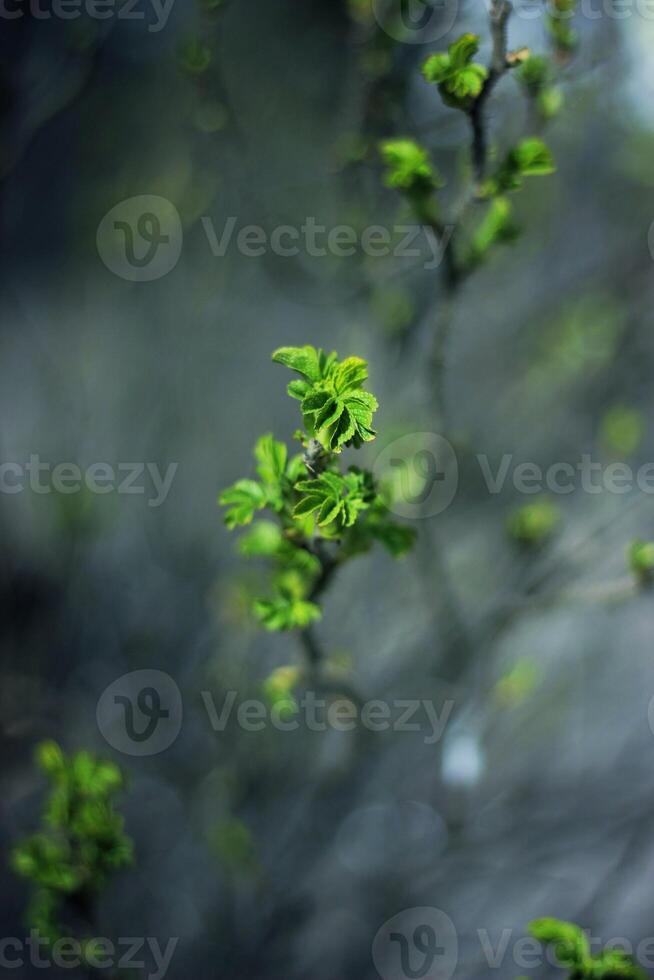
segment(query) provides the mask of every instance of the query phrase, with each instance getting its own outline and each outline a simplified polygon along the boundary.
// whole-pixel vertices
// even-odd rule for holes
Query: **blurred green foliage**
[[[507,530],[510,537],[521,545],[532,548],[539,547],[546,543],[552,536],[560,523],[561,517],[558,506],[547,497],[542,497],[529,503],[516,508],[509,516],[507,523]]]
[[[259,866],[256,844],[252,835],[246,826],[241,820],[232,817],[219,820],[209,833],[209,845],[212,851],[225,869],[235,874],[250,876],[257,873]]]
[[[654,542],[639,540],[634,540],[629,545],[627,549],[627,563],[630,569],[641,584],[650,584],[654,578]]]
[[[600,437],[603,444],[609,451],[624,456],[632,455],[639,447],[645,434],[645,421],[643,415],[638,409],[625,405],[616,405],[609,409],[604,415],[601,421],[600,432]]]
[[[546,917],[532,921],[529,925],[530,934],[547,946],[551,946],[559,966],[569,969],[569,980],[646,980],[646,974],[633,962],[632,958],[621,950],[607,949],[596,955],[592,954],[586,933],[578,925],[553,918]]]
[[[98,759],[84,750],[68,757],[56,742],[46,740],[36,748],[36,763],[52,785],[42,813],[43,829],[18,843],[11,852],[11,865],[16,873],[32,882],[35,890],[28,910],[29,925],[51,941],[60,936],[61,920],[66,902],[87,918],[94,897],[102,888],[111,873],[130,864],[133,858],[132,842],[124,833],[122,816],[114,809],[113,798],[125,786],[120,769],[114,763]]]

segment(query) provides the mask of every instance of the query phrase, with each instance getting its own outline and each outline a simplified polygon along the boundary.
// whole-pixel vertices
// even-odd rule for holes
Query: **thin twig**
[[[473,132],[472,153],[473,170],[477,184],[484,182],[488,153],[485,112],[485,106],[496,84],[507,70],[507,25],[512,9],[508,0],[493,0],[490,10],[491,29],[493,42],[491,64],[481,92],[474,101],[469,114]]]

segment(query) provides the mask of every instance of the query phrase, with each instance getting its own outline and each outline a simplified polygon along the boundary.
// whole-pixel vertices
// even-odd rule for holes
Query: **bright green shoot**
[[[229,529],[252,525],[238,544],[243,555],[268,559],[272,566],[272,594],[254,599],[252,610],[257,619],[268,630],[306,629],[322,616],[318,601],[337,567],[354,556],[367,552],[377,540],[395,556],[401,556],[411,548],[415,532],[393,521],[385,495],[370,471],[341,463],[344,450],[357,449],[376,438],[372,420],[379,404],[373,394],[363,388],[369,374],[365,360],[353,356],[339,362],[337,355],[307,346],[301,348],[283,347],[274,352],[272,360],[294,371],[299,376],[288,384],[288,394],[298,401],[304,428],[294,433],[303,450],[291,456],[286,446],[267,433],[258,440],[254,452],[258,479],[241,479],[220,495],[219,502],[226,507],[225,522]]]

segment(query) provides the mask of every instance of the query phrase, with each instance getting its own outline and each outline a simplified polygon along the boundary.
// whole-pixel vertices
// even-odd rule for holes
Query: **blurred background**
[[[579,50],[560,72],[561,110],[547,130],[558,173],[529,184],[514,201],[523,233],[468,280],[453,304],[442,391],[435,393],[428,343],[445,299],[424,238],[415,256],[248,253],[234,239],[241,228],[318,225],[395,228],[412,220],[400,197],[383,186],[376,142],[400,134],[422,139],[447,180],[445,203],[455,202],[466,179],[468,136],[465,116],[445,107],[420,77],[420,62],[465,30],[479,31],[489,57],[485,4],[447,0],[429,12],[432,35],[403,41],[365,2],[269,0],[123,5],[106,16],[63,17],[45,2],[8,5],[0,21],[0,462],[123,466],[146,462],[130,492],[74,493],[14,489],[18,472],[5,470],[0,515],[2,851],[37,826],[45,787],[31,760],[41,738],[107,755],[126,770],[130,788],[121,803],[137,863],[114,877],[98,903],[100,936],[179,937],[168,977],[396,980],[403,976],[370,951],[382,924],[407,908],[434,907],[449,916],[458,936],[457,978],[478,978],[489,971],[479,930],[495,950],[506,929],[512,938],[495,976],[550,975],[517,964],[511,949],[535,915],[575,919],[602,939],[651,937],[654,918],[654,740],[647,713],[654,690],[652,594],[632,586],[623,553],[630,540],[654,538],[654,504],[647,493],[574,492],[555,497],[556,521],[534,548],[517,541],[510,515],[529,501],[508,478],[499,493],[489,494],[476,456],[485,454],[494,473],[507,453],[517,463],[627,462],[634,470],[653,459],[654,270],[647,238],[654,215],[654,24],[645,7],[589,4],[575,16]],[[457,452],[460,486],[448,509],[414,522],[420,543],[401,563],[376,550],[346,568],[326,595],[320,638],[365,699],[426,699],[452,708],[441,740],[427,745],[424,731],[368,734],[213,729],[202,691],[220,708],[228,691],[257,698],[269,673],[302,657],[295,634],[264,634],[249,618],[246,598],[260,571],[238,554],[215,502],[220,489],[252,471],[251,446],[265,430],[289,441],[300,419],[270,354],[278,345],[306,343],[368,358],[380,436],[362,453],[371,467],[381,449],[406,433],[443,432]],[[109,684],[134,670],[163,670],[181,691],[184,722],[170,747],[136,757],[107,741],[95,718],[98,701]],[[504,150],[525,130],[527,112],[514,80],[506,76],[495,91],[490,117],[494,141]],[[162,267],[125,263],[127,239],[98,230],[115,207],[118,218],[141,232],[135,254],[168,235]],[[28,889],[2,861],[2,937],[22,937]],[[510,47],[548,44],[536,3],[510,21]],[[144,195],[161,224],[136,224]],[[152,472],[174,474],[162,501],[154,488]],[[235,237],[219,246],[231,218]]]

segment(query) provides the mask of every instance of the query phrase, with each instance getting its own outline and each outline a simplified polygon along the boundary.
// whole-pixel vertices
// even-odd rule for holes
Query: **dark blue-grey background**
[[[178,0],[164,29],[149,33],[146,21],[0,20],[0,460],[23,463],[34,453],[46,462],[179,464],[170,495],[158,509],[138,495],[0,495],[2,850],[35,827],[44,786],[30,763],[35,742],[45,737],[108,754],[126,768],[132,786],[123,803],[137,864],[114,878],[101,903],[101,935],[180,937],[168,977],[373,980],[372,939],[385,920],[407,907],[434,906],[449,914],[459,935],[458,978],[487,975],[477,930],[519,937],[536,914],[577,918],[606,941],[622,935],[637,942],[654,930],[654,739],[647,717],[654,686],[651,595],[604,601],[604,586],[624,577],[624,547],[631,538],[654,536],[654,506],[644,493],[561,496],[563,529],[547,550],[532,559],[516,552],[504,533],[505,514],[521,499],[510,485],[493,497],[480,480],[475,454],[540,463],[612,458],[600,441],[601,419],[612,406],[625,403],[643,414],[646,435],[629,461],[635,467],[652,458],[653,266],[646,237],[654,214],[653,23],[643,17],[580,19],[581,53],[565,73],[566,104],[550,135],[559,172],[527,187],[516,204],[526,233],[517,245],[499,252],[457,298],[447,355],[445,399],[461,472],[460,492],[447,512],[417,526],[423,544],[403,563],[374,552],[345,570],[328,593],[320,634],[330,654],[348,657],[365,698],[452,698],[456,706],[443,743],[430,747],[419,733],[377,734],[359,748],[346,736],[212,731],[200,692],[253,694],[271,670],[300,656],[294,636],[260,634],[244,616],[239,582],[249,572],[222,525],[215,499],[220,488],[251,471],[251,445],[263,430],[289,440],[299,418],[269,353],[280,344],[308,343],[369,358],[381,443],[408,431],[433,431],[437,424],[424,341],[441,303],[436,273],[358,254],[351,258],[213,256],[200,218],[210,216],[218,233],[229,216],[271,230],[279,224],[391,224],[407,220],[398,199],[382,189],[375,161],[344,167],[338,148],[359,123],[365,94],[355,30],[337,1],[234,0],[214,15]],[[108,683],[137,668],[167,671],[183,691],[184,723],[174,746],[151,758],[130,758],[107,746],[96,724],[96,703]],[[124,198],[163,195],[181,214],[185,242],[177,266],[159,281],[131,283],[111,273],[98,256],[95,232],[103,216]],[[395,49],[396,101],[382,106],[372,134],[422,133],[451,182],[456,180],[467,136],[464,119],[443,108],[418,77],[419,60],[438,44]],[[12,877],[3,858],[1,935],[22,937],[27,887]],[[491,118],[501,140],[521,131],[525,111],[509,78],[498,89]],[[179,43],[198,32],[214,52],[209,81],[190,77],[179,66]],[[526,657],[539,678],[526,697],[508,705],[497,696],[497,681]],[[236,820],[248,832],[253,854],[239,863],[216,851],[214,829]],[[386,321],[391,303],[412,304],[420,339],[402,349]],[[511,44],[544,44],[541,24],[523,19],[511,26]],[[486,28],[483,4],[459,9],[453,32]],[[226,110],[226,124],[212,133],[198,123],[198,107],[207,103]],[[507,954],[497,980],[528,973]]]

